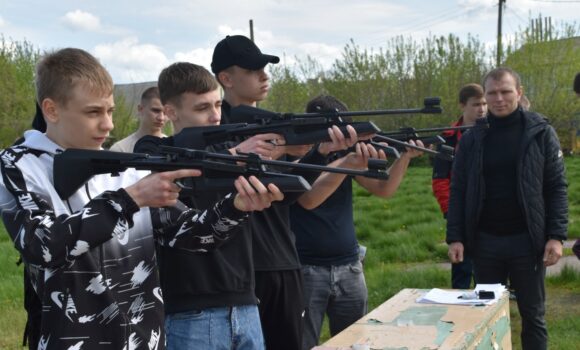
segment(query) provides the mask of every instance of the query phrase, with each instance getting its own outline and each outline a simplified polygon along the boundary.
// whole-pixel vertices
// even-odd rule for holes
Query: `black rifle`
[[[191,147],[197,149],[203,149],[208,146],[234,140],[241,137],[249,137],[259,134],[274,133],[283,135],[287,145],[303,145],[319,143],[331,140],[328,133],[328,128],[336,124],[344,134],[349,136],[345,126],[350,125],[356,130],[358,135],[369,135],[381,131],[373,122],[336,122],[330,119],[324,118],[315,118],[311,119],[303,118],[298,118],[264,124],[253,124],[241,123],[210,126],[193,127],[185,128],[173,136],[177,143],[182,143],[182,139]]]
[[[234,180],[240,175],[245,176],[255,175],[266,185],[273,182],[283,192],[303,192],[309,190],[310,186],[306,180],[300,176],[268,171],[266,165],[272,166],[321,172],[322,171],[369,177],[381,179],[388,179],[387,162],[379,160],[369,160],[368,167],[366,171],[337,168],[308,164],[260,159],[258,155],[254,154],[237,156],[183,148],[160,146],[160,155],[154,156],[146,154],[74,149],[68,149],[55,156],[53,174],[55,190],[63,198],[68,198],[92,177],[99,174],[117,174],[129,168],[134,168],[138,170],[167,171],[182,169],[198,169],[203,171],[202,176],[183,179],[177,182],[185,192],[218,191],[234,190]],[[246,165],[239,165],[240,161]]]
[[[311,113],[278,113],[246,105],[241,105],[231,109],[229,118],[234,124],[196,128],[185,132],[188,138],[194,137],[203,139],[207,145],[231,140],[237,137],[243,137],[266,133],[277,133],[283,135],[287,145],[302,145],[330,141],[327,129],[334,125],[338,126],[345,136],[349,136],[345,126],[351,125],[360,136],[370,135],[381,131],[373,122],[354,122],[343,119],[355,116],[363,116],[405,114],[419,113],[428,114],[434,114],[441,113],[440,98],[434,97],[424,99],[424,108],[398,109],[363,111],[335,111]]]
[[[434,145],[438,145],[437,150],[433,150],[429,148],[420,147],[398,139],[379,134],[374,137],[370,143],[377,148],[382,149],[389,155],[399,158],[401,152],[405,152],[407,148],[419,150],[419,151],[430,154],[437,158],[452,161],[454,157],[454,148],[441,144],[445,141],[440,137],[424,138],[423,142],[425,146]],[[386,147],[378,142],[386,142],[389,146]],[[410,138],[406,141],[414,139]],[[418,138],[414,140],[422,140]]]
[[[415,140],[421,140],[425,146],[436,145],[436,151],[424,151],[434,155],[435,157],[447,160],[453,160],[454,152],[454,148],[450,146],[445,145],[445,140],[439,135],[424,136],[419,134],[449,131],[462,131],[474,128],[488,128],[489,124],[484,120],[480,120],[475,125],[465,126],[451,126],[416,129],[412,127],[403,127],[396,131],[390,131],[378,133],[380,140],[385,141],[399,152],[402,152],[407,145],[395,142],[392,140],[402,141]]]
[[[311,119],[321,118],[320,120],[324,122],[344,122],[343,118],[359,116],[391,115],[406,114],[441,114],[443,109],[439,106],[441,101],[440,97],[429,97],[424,99],[424,106],[420,108],[400,109],[373,110],[367,111],[324,111],[312,113],[278,113],[243,105],[232,108],[230,112],[230,121],[237,123],[248,123],[271,124],[277,122],[299,119]]]

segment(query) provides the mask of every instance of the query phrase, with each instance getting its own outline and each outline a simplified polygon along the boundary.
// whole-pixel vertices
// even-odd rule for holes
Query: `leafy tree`
[[[27,41],[19,42],[15,42],[7,40],[0,34],[0,75],[3,79],[0,79],[0,147],[2,148],[10,145],[18,138],[22,135],[23,131],[29,128],[35,112],[35,92],[33,83],[34,67],[40,53]]]

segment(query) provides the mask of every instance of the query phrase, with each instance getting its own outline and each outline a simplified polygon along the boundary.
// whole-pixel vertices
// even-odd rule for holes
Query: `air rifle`
[[[475,128],[488,128],[489,124],[485,120],[481,120],[474,125],[451,126],[416,129],[412,127],[403,127],[395,131],[380,132],[378,139],[385,141],[391,146],[397,149],[399,152],[404,151],[404,147],[410,147],[393,141],[395,140],[400,141],[417,140],[421,140],[425,146],[433,145],[437,146],[436,151],[431,150],[424,152],[432,154],[438,158],[448,160],[453,160],[454,152],[454,148],[450,146],[445,145],[445,140],[439,135],[426,136],[421,134],[438,132],[453,131],[463,131]]]
[[[347,117],[385,115],[412,114],[441,114],[443,109],[439,106],[441,101],[440,97],[429,97],[424,99],[424,106],[420,108],[375,110],[365,111],[324,111],[312,113],[278,113],[243,105],[232,108],[230,112],[230,121],[237,123],[241,122],[248,123],[271,124],[277,122],[299,119],[311,119],[319,118],[323,121],[344,122],[343,118]]]
[[[274,133],[283,135],[287,145],[303,145],[319,143],[331,140],[328,133],[328,128],[334,125],[339,127],[343,134],[349,135],[346,129],[347,125],[351,125],[359,135],[369,135],[381,131],[373,122],[353,122],[335,121],[331,118],[297,118],[267,123],[256,123],[252,124],[244,123],[227,124],[211,126],[206,126],[185,128],[173,137],[178,143],[186,142],[190,147],[198,149],[203,149],[207,146],[234,140],[241,137],[249,137],[259,134]],[[246,107],[248,108],[257,109],[252,107]]]
[[[279,187],[282,192],[303,192],[310,189],[309,183],[300,176],[269,171],[266,166],[270,165],[290,169],[300,169],[319,172],[323,171],[358,176],[363,176],[381,179],[388,179],[387,162],[380,160],[369,160],[367,171],[328,167],[317,165],[261,159],[257,154],[242,155],[231,155],[176,147],[160,146],[160,154],[155,156],[139,153],[130,153],[73,149],[68,149],[55,156],[53,174],[55,188],[61,198],[68,198],[87,182],[92,177],[99,174],[118,174],[129,168],[134,168],[138,170],[163,171],[169,171],[181,169],[198,169],[202,171],[202,176],[183,179],[177,182],[185,192],[218,191],[234,190],[234,181],[240,175],[245,176],[256,175],[265,185],[272,183]],[[74,168],[74,172],[69,171]]]

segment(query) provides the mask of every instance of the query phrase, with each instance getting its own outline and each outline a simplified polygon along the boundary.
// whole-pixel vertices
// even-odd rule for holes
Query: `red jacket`
[[[432,185],[432,189],[435,196],[444,215],[446,216],[448,209],[451,174],[453,163],[454,162],[435,158],[433,166]],[[442,136],[445,140],[445,144],[455,148],[456,150],[462,134],[460,130],[450,130],[442,133]],[[460,117],[455,123],[451,125],[452,127],[461,126],[463,125],[463,117]]]

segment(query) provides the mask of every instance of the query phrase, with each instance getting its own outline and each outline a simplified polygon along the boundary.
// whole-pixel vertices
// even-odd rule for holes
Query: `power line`
[[[402,28],[397,31],[397,36],[405,35],[407,33],[424,29],[431,26],[435,26],[446,21],[456,18],[464,14],[467,11],[464,9],[458,9],[454,7],[453,8],[447,9],[434,16],[430,19],[426,21],[422,18],[406,23],[405,27]],[[367,41],[367,45],[374,46],[382,42],[389,37],[381,35],[381,37],[370,40],[372,41]]]

